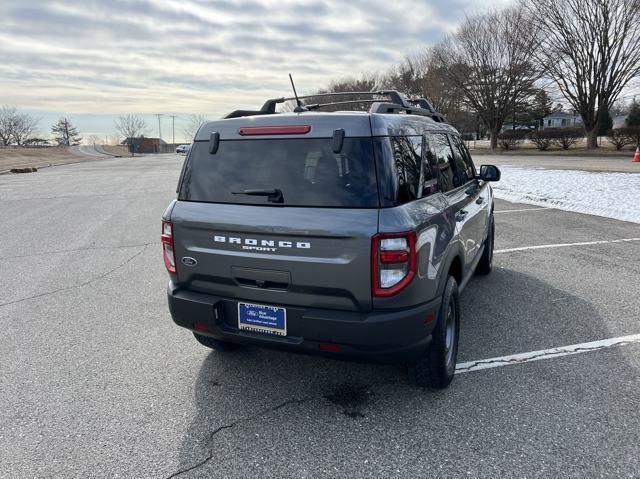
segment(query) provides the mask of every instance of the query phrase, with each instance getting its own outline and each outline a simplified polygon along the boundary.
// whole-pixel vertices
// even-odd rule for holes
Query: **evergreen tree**
[[[598,116],[598,135],[601,136],[605,135],[613,129],[613,121],[611,117],[610,113],[608,109],[604,109]]]
[[[56,141],[59,146],[67,146],[78,145],[82,140],[82,138],[78,136],[78,130],[71,124],[69,119],[63,116],[56,124],[52,126],[52,132]]]
[[[527,113],[530,119],[534,121],[537,126],[541,124],[542,119],[555,111],[553,102],[546,90],[541,88],[535,90],[533,94],[530,98],[527,107]]]
[[[634,100],[630,107],[629,114],[626,120],[626,125],[630,127],[640,127],[640,102]]]

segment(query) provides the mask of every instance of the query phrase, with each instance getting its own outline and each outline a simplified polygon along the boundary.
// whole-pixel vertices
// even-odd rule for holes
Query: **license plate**
[[[282,336],[286,336],[287,332],[286,325],[286,308],[253,304],[238,302],[238,326],[240,330],[254,331],[262,333]]]

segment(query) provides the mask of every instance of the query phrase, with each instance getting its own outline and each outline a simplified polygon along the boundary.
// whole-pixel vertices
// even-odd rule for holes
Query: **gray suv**
[[[250,345],[352,360],[408,364],[411,376],[418,385],[444,389],[455,373],[460,316],[459,294],[474,273],[488,274],[492,266],[494,229],[492,189],[487,182],[499,180],[500,172],[494,165],[481,166],[479,175],[458,132],[424,99],[409,99],[394,91],[336,95],[363,95],[357,100],[307,104],[310,97],[295,98],[298,105],[292,113],[276,113],[276,106],[292,98],[269,99],[259,111],[234,111],[221,120],[203,124],[183,165],[176,198],[167,209],[162,222],[163,256],[169,274],[168,303],[174,322],[192,331],[199,343],[219,351]],[[367,111],[330,111],[349,103],[367,106]]]

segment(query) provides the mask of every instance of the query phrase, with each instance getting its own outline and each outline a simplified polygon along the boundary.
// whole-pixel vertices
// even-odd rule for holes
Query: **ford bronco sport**
[[[201,344],[222,352],[244,344],[353,360],[408,364],[416,384],[442,389],[450,383],[455,371],[461,311],[458,297],[474,272],[485,275],[491,271],[494,239],[493,196],[489,181],[498,181],[501,173],[494,165],[481,166],[479,176],[459,133],[424,99],[408,99],[394,90],[363,94],[370,111],[320,111],[327,107],[351,103],[347,101],[305,105],[306,97],[295,98],[299,106],[290,113],[276,113],[276,105],[292,98],[269,99],[260,111],[234,111],[221,120],[205,123],[197,133],[181,174],[176,198],[164,213],[161,238],[165,265],[169,273],[168,302],[174,323],[191,330]]]

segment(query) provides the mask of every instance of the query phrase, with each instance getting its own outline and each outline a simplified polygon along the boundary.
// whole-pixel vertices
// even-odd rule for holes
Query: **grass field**
[[[129,152],[127,147],[126,146],[118,145],[102,145],[98,147],[105,152],[109,154],[115,155],[118,156],[129,156]]]
[[[51,166],[110,158],[109,155],[118,156],[128,156],[127,148],[119,145],[115,146],[98,146],[94,147],[88,146],[72,147],[22,148],[10,147],[0,148],[0,173],[8,171],[14,168],[25,168],[30,167],[41,168]]]
[[[75,153],[66,148],[50,147],[52,148],[0,148],[0,172],[11,170],[13,168],[18,168],[33,167],[40,168],[48,166],[91,160],[96,158]]]

